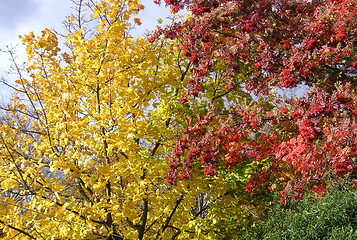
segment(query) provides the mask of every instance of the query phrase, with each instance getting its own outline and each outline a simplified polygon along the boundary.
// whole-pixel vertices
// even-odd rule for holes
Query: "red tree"
[[[357,0],[308,1],[270,0],[209,0],[164,0],[174,13],[184,8],[192,12],[193,17],[162,29],[158,29],[153,37],[163,34],[169,38],[181,41],[183,54],[195,65],[185,101],[191,95],[197,98],[199,90],[204,92],[206,77],[213,73],[218,64],[225,75],[226,89],[232,94],[235,89],[244,87],[255,94],[263,97],[268,96],[271,88],[293,88],[303,84],[309,86],[310,92],[300,99],[291,99],[276,106],[262,107],[263,102],[256,102],[248,106],[237,106],[225,115],[213,110],[206,115],[191,119],[191,127],[185,130],[183,138],[177,141],[169,164],[168,181],[175,184],[176,176],[186,179],[196,161],[201,160],[206,175],[215,175],[222,162],[229,169],[239,166],[247,161],[255,161],[263,164],[269,163],[269,167],[255,169],[248,183],[246,190],[253,192],[258,188],[279,180],[284,183],[284,188],[281,192],[284,198],[288,192],[292,192],[294,197],[301,197],[307,185],[311,191],[323,192],[328,178],[339,179],[348,173],[354,175],[356,171],[357,130],[356,126],[357,106],[356,88],[357,60]],[[241,72],[246,76],[243,81],[236,76]]]

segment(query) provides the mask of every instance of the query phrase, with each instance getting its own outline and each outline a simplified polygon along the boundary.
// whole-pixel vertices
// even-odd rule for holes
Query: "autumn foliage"
[[[357,59],[355,44],[356,38],[356,16],[357,6],[355,1],[246,1],[165,1],[174,13],[184,8],[192,12],[192,16],[173,25],[156,31],[153,37],[162,34],[171,39],[179,39],[183,53],[194,65],[193,76],[190,80],[186,97],[197,97],[197,90],[204,95],[206,90],[206,78],[219,67],[224,77],[225,89],[231,94],[237,89],[245,88],[247,92],[258,97],[246,105],[240,104],[224,111],[215,108],[214,101],[210,106],[212,110],[208,114],[192,118],[184,136],[191,143],[186,151],[181,151],[186,147],[183,142],[177,142],[171,160],[178,167],[169,169],[168,176],[174,184],[176,177],[187,178],[194,161],[202,161],[205,175],[214,175],[219,173],[219,168],[223,163],[230,172],[235,168],[244,167],[244,162],[253,162],[257,165],[247,183],[246,190],[252,193],[261,187],[270,189],[278,183],[285,187],[280,191],[284,200],[289,193],[295,198],[302,198],[306,188],[323,194],[328,180],[339,179],[347,174],[354,176],[356,171],[355,151],[356,147],[356,103],[355,87]],[[302,85],[309,88],[305,96],[281,100],[277,93],[290,89],[298,89]],[[182,168],[183,175],[175,174]],[[180,161],[184,162],[181,168]]]
[[[320,198],[324,196],[330,185],[347,179],[354,189],[356,174],[357,134],[357,95],[356,91],[357,61],[356,35],[357,1],[321,1],[175,0],[153,1],[170,7],[174,21],[169,25],[160,27],[144,38],[130,36],[130,29],[142,23],[137,14],[145,8],[139,1],[104,0],[100,1],[74,1],[78,14],[67,18],[64,47],[58,34],[46,28],[39,36],[29,33],[21,37],[27,51],[28,61],[24,67],[18,64],[11,49],[7,50],[14,61],[13,68],[19,76],[15,83],[3,82],[15,92],[10,103],[1,106],[0,135],[0,225],[7,239],[238,239],[246,231],[256,231],[256,221],[264,219],[278,192],[280,202],[299,201],[308,193]]]

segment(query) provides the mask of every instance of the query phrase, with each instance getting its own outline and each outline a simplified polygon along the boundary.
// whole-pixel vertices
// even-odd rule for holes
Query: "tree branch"
[[[138,231],[139,235],[138,239],[141,240],[143,239],[145,231],[145,226],[147,221],[148,209],[148,201],[145,199],[143,199],[142,202],[143,206],[142,213],[139,225],[138,226]]]
[[[20,233],[21,234],[23,234],[27,236],[32,239],[37,239],[30,234],[26,232],[25,231],[15,227],[2,221],[1,219],[0,222],[0,223],[4,225],[5,226],[6,226]]]
[[[184,197],[184,195],[181,195],[176,201],[167,218],[165,222],[162,226],[157,233],[156,238],[157,240],[163,232],[169,227],[169,224],[179,205],[183,199]]]

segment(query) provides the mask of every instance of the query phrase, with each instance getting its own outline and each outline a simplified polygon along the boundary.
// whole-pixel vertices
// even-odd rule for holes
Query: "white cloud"
[[[27,21],[38,14],[39,7],[38,3],[33,0],[1,0],[0,17],[0,29],[3,31],[12,31],[17,28],[20,23]]]
[[[42,30],[46,28],[54,28],[61,31],[62,23],[66,16],[70,14],[72,4],[70,0],[2,0],[1,4],[0,19],[0,49],[6,49],[6,46],[17,46],[16,49],[17,54],[21,60],[25,60],[25,52],[18,37],[20,35],[28,34],[29,32],[34,31],[37,35]],[[4,69],[8,69],[10,64],[7,56],[2,53],[0,55],[0,76],[4,74]]]

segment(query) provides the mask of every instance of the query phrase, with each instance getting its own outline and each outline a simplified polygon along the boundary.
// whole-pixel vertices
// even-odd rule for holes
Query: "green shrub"
[[[266,220],[260,222],[262,232],[249,232],[242,238],[247,239],[267,239],[278,240],[282,239],[291,240],[296,239],[300,240],[329,239],[338,240],[357,239],[357,193],[352,191],[351,188],[344,186],[334,186],[326,195],[324,198],[320,199],[310,195],[298,202],[292,201],[285,205],[278,203],[274,204],[271,209]]]

